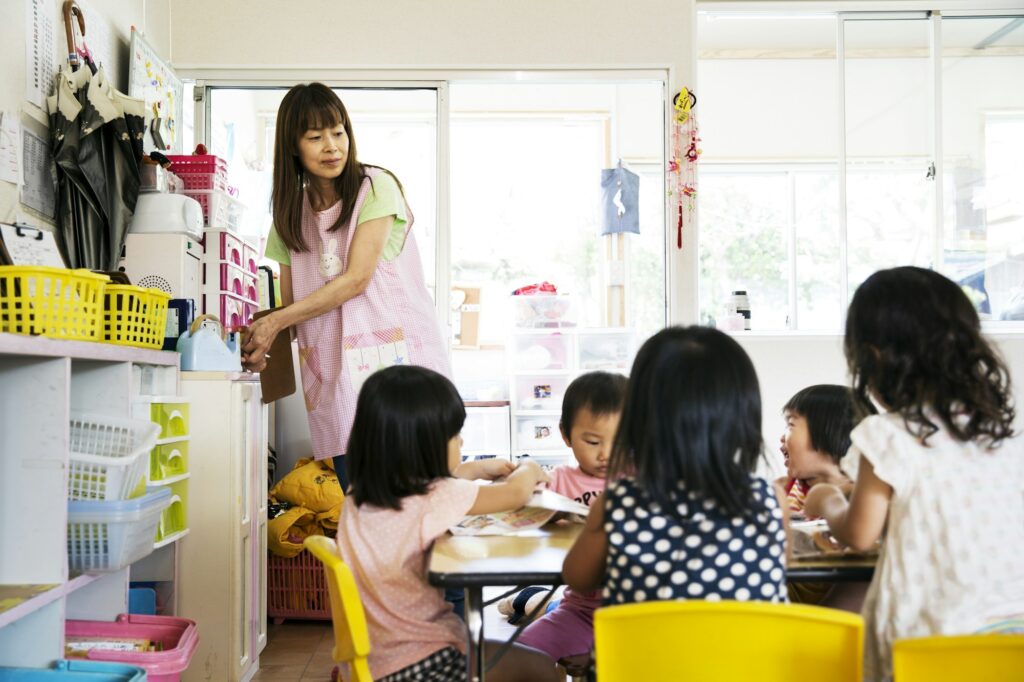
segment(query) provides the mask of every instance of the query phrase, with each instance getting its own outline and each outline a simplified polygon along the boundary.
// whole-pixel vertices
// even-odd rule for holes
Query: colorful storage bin
[[[204,225],[208,227],[223,228],[235,232],[241,228],[246,206],[226,192],[214,189],[203,190],[186,190],[185,194],[194,199],[200,204],[204,217]]]
[[[158,289],[137,287],[129,285],[106,285],[104,292],[104,341],[115,344],[156,349],[162,348],[166,330],[167,310],[171,295]]]
[[[129,498],[136,489],[145,473],[148,462],[147,455],[153,447],[159,430],[158,425],[148,421],[126,419],[84,412],[71,412],[68,494],[69,500],[123,500]]]
[[[147,682],[146,670],[136,666],[83,660],[61,660],[55,662],[53,668],[47,669],[12,668],[0,667],[0,682]]]
[[[146,670],[149,682],[179,682],[181,673],[187,668],[198,645],[199,637],[195,622],[187,619],[170,617],[120,614],[115,622],[65,620],[65,636],[140,638],[158,642],[163,650],[152,652],[123,652],[91,649],[87,655],[90,660],[99,660],[134,665]]]
[[[173,442],[158,444],[152,449],[149,460],[149,483],[155,483],[181,476],[189,471],[188,466],[189,440],[181,440]]]
[[[305,549],[293,558],[284,558],[268,552],[267,575],[267,615],[276,619],[280,622],[287,618],[321,620],[329,620],[331,616],[328,588],[322,564]]]
[[[0,266],[0,332],[45,336],[55,338],[84,341],[100,341],[103,337],[103,289],[110,278],[87,271],[37,266]]]
[[[171,492],[171,501],[168,507],[162,512],[158,523],[154,542],[158,543],[170,537],[187,529],[188,525],[187,516],[188,490],[189,481],[188,478],[163,486]],[[151,486],[149,490],[160,489]]]
[[[169,396],[165,397],[155,396],[145,401],[137,401],[136,405],[143,405],[149,402],[149,418],[159,426],[159,432],[158,439],[164,439],[184,437],[189,435],[189,422],[190,404],[187,399],[177,396]],[[136,407],[135,414],[141,416],[145,412]]]
[[[69,570],[90,573],[103,573],[116,571],[148,555],[153,549],[153,541],[161,515],[172,502],[172,491],[167,488],[156,488],[141,497],[125,501],[68,501],[67,549]]]

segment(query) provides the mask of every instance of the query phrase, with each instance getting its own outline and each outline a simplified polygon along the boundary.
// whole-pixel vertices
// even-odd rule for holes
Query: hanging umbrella
[[[58,78],[55,94],[48,100],[51,121],[51,140],[58,182],[58,237],[69,266],[111,271],[117,268],[125,235],[136,205],[140,184],[139,162],[142,156],[142,144],[144,105],[142,101],[124,95],[113,88],[102,71],[97,72],[85,52],[86,64],[91,68],[75,71],[79,52],[74,40],[72,17],[77,16],[80,31],[85,34],[84,18],[73,0],[68,0],[63,7],[68,41],[70,69],[63,69]]]

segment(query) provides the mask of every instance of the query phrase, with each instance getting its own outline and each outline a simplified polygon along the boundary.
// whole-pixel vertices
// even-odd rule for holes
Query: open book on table
[[[793,554],[794,559],[815,559],[839,557],[875,556],[878,552],[878,546],[866,552],[859,552],[842,545],[832,538],[827,522],[823,519],[816,519],[810,520],[794,518],[789,524],[792,532]]]
[[[585,517],[589,511],[587,506],[547,489],[537,489],[523,507],[514,511],[467,516],[458,524],[449,529],[453,535],[502,535],[541,527],[560,512]]]

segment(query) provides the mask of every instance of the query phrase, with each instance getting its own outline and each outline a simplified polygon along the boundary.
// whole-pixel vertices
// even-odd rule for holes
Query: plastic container
[[[578,337],[579,356],[578,367],[581,371],[628,369],[631,365],[635,351],[635,336],[631,330],[619,328],[617,329],[580,331]]]
[[[189,423],[190,403],[188,399],[177,396],[149,396],[144,398],[137,398],[133,403],[133,415],[139,418],[148,418],[159,426],[159,432],[158,439],[179,438],[189,435]]]
[[[321,620],[330,620],[331,616],[329,595],[324,571],[321,563],[305,549],[294,558],[285,558],[269,553],[267,567],[267,615],[280,622],[287,618]]]
[[[466,418],[461,434],[464,441],[463,452],[469,452],[493,454],[507,457],[510,451],[510,429],[509,410],[508,406],[494,407],[478,407],[466,406]]]
[[[218,294],[204,294],[204,308],[206,313],[218,316],[226,330],[233,330],[241,326],[248,325],[251,321],[251,314],[256,308],[243,299],[227,292],[222,292]]]
[[[258,255],[256,249],[248,244],[244,244],[243,249],[243,265],[248,272],[254,275],[258,274]]]
[[[156,615],[157,605],[157,598],[155,589],[151,587],[130,587],[128,593],[129,601],[129,605],[128,609],[130,614],[139,615]]]
[[[100,341],[103,337],[103,290],[110,278],[81,269],[73,270],[39,266],[0,266],[0,332],[45,336],[54,338],[85,341]]]
[[[570,380],[569,374],[545,374],[543,375],[519,375],[514,378],[515,383],[516,411],[540,410],[560,411],[565,392]]]
[[[541,415],[525,417],[521,416],[516,418],[515,426],[517,437],[517,451],[556,449],[565,447],[559,429],[559,417],[555,415]]]
[[[69,570],[94,574],[117,571],[149,554],[153,548],[153,541],[161,514],[171,504],[172,492],[167,488],[156,488],[142,497],[124,501],[68,501],[67,547]]]
[[[104,342],[115,344],[156,349],[162,348],[166,330],[167,314],[167,306],[171,298],[170,294],[155,288],[145,288],[128,285],[106,285],[104,292]]]
[[[120,614],[115,622],[107,622],[72,620],[65,620],[65,633],[67,637],[76,636],[134,638],[142,638],[160,643],[162,650],[153,652],[122,652],[91,649],[87,654],[89,659],[129,664],[143,668],[148,676],[148,682],[179,682],[181,673],[187,668],[198,645],[199,637],[195,622],[187,619],[173,617]]]
[[[204,217],[204,224],[208,227],[222,228],[237,232],[241,227],[246,206],[226,192],[218,190],[186,190],[185,194],[196,200],[202,208]]]
[[[157,444],[150,453],[149,462],[149,482],[158,483],[164,480],[180,476],[189,472],[188,463],[189,441],[185,440],[171,443]]]
[[[172,495],[170,504],[162,513],[158,522],[154,542],[159,542],[188,528],[187,514],[189,478],[187,478],[162,487],[169,489]],[[151,487],[149,491],[160,489]]]
[[[571,296],[559,294],[537,294],[512,296],[515,322],[515,326],[521,328],[547,328],[576,327],[577,311]]]
[[[68,485],[68,500],[123,500],[129,498],[139,485],[148,464],[148,453],[153,448],[160,426],[151,422],[83,412],[72,412],[70,423],[70,443]]]
[[[515,334],[512,339],[512,353],[511,360],[513,369],[518,371],[555,370],[567,370],[571,365],[573,354],[571,335],[557,333],[525,333]]]
[[[68,660],[60,659],[54,662],[53,668],[47,669],[14,668],[0,667],[0,681],[5,682],[147,682],[146,670],[134,665],[81,660]]]
[[[230,193],[226,173],[220,172],[181,172],[177,173],[183,184],[183,187],[186,192],[190,192],[194,190],[217,190]]]
[[[177,174],[186,173],[220,173],[226,175],[228,167],[227,161],[220,157],[210,154],[204,155],[167,155],[168,160],[172,163],[171,170]]]
[[[259,303],[259,289],[257,277],[241,267],[227,261],[209,261],[204,264],[205,276],[204,293],[209,294],[230,293],[254,303]]]
[[[244,256],[243,249],[243,241],[238,237],[222,229],[211,228],[204,230],[204,237],[207,259],[225,261],[241,268]]]

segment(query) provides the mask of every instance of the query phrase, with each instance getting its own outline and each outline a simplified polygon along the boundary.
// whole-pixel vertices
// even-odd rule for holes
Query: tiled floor
[[[260,656],[260,669],[252,682],[329,682],[331,670],[334,666],[331,656],[333,637],[329,621],[287,621],[280,625],[270,624],[268,634],[268,644]],[[485,610],[485,634],[490,639],[507,639],[515,630],[492,606]],[[496,596],[504,590],[496,588],[486,588],[485,598]]]

